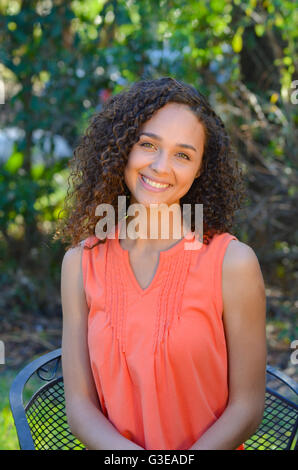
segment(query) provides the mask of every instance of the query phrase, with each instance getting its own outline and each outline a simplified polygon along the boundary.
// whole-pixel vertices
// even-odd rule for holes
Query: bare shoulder
[[[227,266],[238,266],[246,264],[253,264],[258,263],[258,259],[256,254],[254,250],[248,245],[240,241],[236,240],[231,240],[228,245],[225,254],[223,263]]]
[[[65,253],[62,261],[61,268],[61,286],[63,294],[66,291],[73,292],[74,290],[81,293],[84,291],[83,286],[82,258],[82,254],[84,249],[82,242],[76,246],[68,249]]]
[[[69,248],[65,253],[62,262],[62,268],[70,268],[75,266],[75,265],[79,266],[81,261],[81,258],[83,250],[83,242],[78,243],[80,244],[75,247],[71,248]]]
[[[259,261],[255,251],[248,245],[237,240],[231,240],[228,245],[224,257],[222,270],[223,286],[223,292],[224,302],[230,301],[231,298],[235,299],[237,297],[243,300],[246,292],[251,295],[260,296],[263,300],[265,297],[265,287],[264,280]]]
[[[73,319],[76,314],[80,318],[82,311],[87,312],[83,278],[82,265],[82,258],[83,246],[81,243],[75,247],[69,248],[65,253],[62,261],[61,270],[61,296],[63,313],[64,317],[68,316]]]

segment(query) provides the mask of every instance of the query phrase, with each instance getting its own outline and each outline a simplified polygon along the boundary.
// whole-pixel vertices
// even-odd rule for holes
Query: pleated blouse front
[[[146,289],[140,288],[130,264],[129,252],[119,244],[119,223],[115,232],[115,238],[108,238],[106,242],[95,247],[91,250],[83,249],[82,265],[85,294],[89,310],[88,325],[88,345],[92,371],[102,410],[105,415],[122,435],[148,450],[187,450],[220,416],[228,404],[227,351],[222,316],[222,262],[228,243],[237,237],[228,233],[216,234],[208,246],[201,244],[199,249],[188,249],[191,239],[183,238],[169,249],[160,252],[158,266],[152,281]],[[83,241],[90,246],[99,241],[94,235]]]

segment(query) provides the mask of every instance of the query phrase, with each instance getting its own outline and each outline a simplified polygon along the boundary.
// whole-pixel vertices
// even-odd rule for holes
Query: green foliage
[[[12,238],[19,239],[24,232],[25,220],[27,224],[39,221],[44,225],[48,222],[52,222],[56,220],[66,194],[66,178],[63,162],[58,162],[49,167],[42,163],[33,165],[28,176],[22,168],[23,156],[22,152],[14,152],[4,165],[0,169],[0,212],[2,215],[0,219],[0,229],[7,239]]]
[[[9,390],[14,377],[14,374],[10,372],[6,372],[5,374],[1,373],[0,382],[0,426],[1,430],[0,437],[0,450],[14,450],[19,448],[16,431],[14,425],[13,418],[10,409],[8,395],[9,397]]]

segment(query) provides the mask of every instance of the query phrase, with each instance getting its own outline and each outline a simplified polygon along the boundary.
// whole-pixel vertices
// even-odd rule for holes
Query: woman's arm
[[[228,371],[229,393],[228,405],[220,417],[193,445],[189,450],[234,450],[249,438],[255,432],[262,420],[265,402],[267,349],[266,344],[266,299],[264,282],[258,260],[253,250],[247,245],[233,239],[228,246],[223,260],[222,273],[223,316],[228,355]]]
[[[81,246],[68,250],[63,259],[61,271],[61,295],[63,316],[62,359],[67,419],[72,433],[90,450],[94,449],[101,450],[105,449],[112,450],[143,450],[143,448],[122,436],[101,411],[97,393],[93,378],[89,357],[87,339],[87,329],[88,311],[83,284],[81,262],[81,258],[83,247]]]

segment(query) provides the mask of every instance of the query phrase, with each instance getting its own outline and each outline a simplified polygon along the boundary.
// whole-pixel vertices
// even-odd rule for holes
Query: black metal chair
[[[22,450],[82,450],[86,448],[70,433],[65,411],[64,388],[61,364],[61,347],[38,358],[21,370],[12,383],[10,391],[10,404],[17,432],[20,448]],[[267,364],[266,383],[266,399],[264,415],[262,422],[254,435],[245,442],[245,450],[298,450],[297,432],[298,422],[298,384],[292,379],[280,371]],[[34,377],[44,383],[33,395],[25,406],[23,395],[25,384]]]

